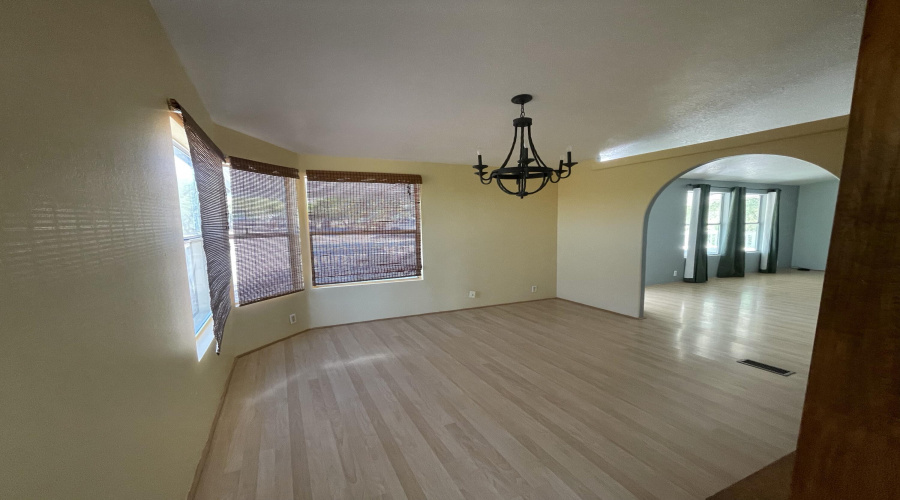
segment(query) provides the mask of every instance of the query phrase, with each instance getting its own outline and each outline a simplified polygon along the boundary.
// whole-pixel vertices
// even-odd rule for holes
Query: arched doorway
[[[791,157],[768,155],[745,155],[722,158],[698,166],[671,180],[655,197],[646,217],[641,308],[649,331],[669,324],[672,334],[668,339],[684,357],[731,361],[746,360],[783,369],[796,375],[784,383],[794,394],[783,401],[785,412],[771,421],[790,420],[797,413],[808,374],[837,193],[838,178],[816,165]],[[695,247],[708,262],[708,278],[691,283],[683,279],[689,237],[695,237],[698,231],[705,231],[709,239],[706,248]],[[719,274],[721,261],[730,272],[735,261],[723,253],[723,241],[735,234],[741,235],[741,274]],[[766,228],[778,227],[779,247],[772,258],[773,266],[760,269]],[[705,220],[699,221],[697,195],[706,198]],[[779,200],[773,215],[767,199],[772,194]],[[740,210],[741,217],[733,217],[728,211]],[[741,372],[749,380],[757,375]],[[784,428],[790,433],[796,432],[792,426]],[[764,225],[768,213],[770,225]]]
[[[715,276],[720,257],[723,238],[723,198],[729,190],[741,186],[747,189],[747,211],[745,238],[747,255],[745,271],[754,273],[759,261],[759,197],[768,190],[777,189],[781,191],[780,249],[777,265],[779,269],[799,268],[823,270],[831,228],[839,179],[828,171],[810,162],[789,156],[764,154],[748,154],[723,157],[693,167],[673,178],[657,192],[647,209],[644,224],[641,295],[643,317],[647,286],[682,281],[685,264],[686,239],[690,224],[688,200],[691,196],[688,187],[703,184],[710,185],[711,216],[707,222],[709,274]]]

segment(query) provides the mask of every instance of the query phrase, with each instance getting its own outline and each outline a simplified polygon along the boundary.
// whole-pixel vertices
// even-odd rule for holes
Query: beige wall
[[[307,291],[233,309],[226,334],[224,352],[242,353],[305,328],[552,297],[556,297],[556,185],[547,186],[540,194],[521,200],[502,193],[495,185],[483,186],[477,181],[470,166],[367,159],[295,155],[239,133],[218,127],[217,140],[227,154],[280,164],[305,170],[347,170],[421,174],[423,178],[421,197],[424,280],[312,288],[308,238],[303,235],[303,262]],[[298,325],[290,325],[287,316],[292,313],[298,314]],[[305,202],[301,202],[301,223],[306,223]],[[479,292],[476,300],[466,297],[469,289]],[[537,293],[530,293],[531,285],[539,286]],[[300,200],[305,194],[301,185]]]
[[[587,163],[575,172],[570,180],[559,184],[558,229],[558,257],[557,288],[559,297],[639,318],[642,314],[644,236],[645,222],[651,202],[659,191],[675,178],[693,168],[716,159],[741,154],[775,154],[796,157],[818,165],[839,176],[846,136],[846,116],[681,148],[591,165]]]
[[[6,2],[0,20],[0,70],[2,74],[0,144],[0,424],[0,498],[130,498],[179,499],[187,493],[232,361],[226,356],[197,361],[181,239],[179,211],[166,97],[177,97],[205,127],[212,125],[147,1],[108,0],[80,2]]]
[[[478,184],[469,166],[301,156],[213,124],[146,0],[99,0],[74,3],[41,1],[8,3],[0,19],[0,69],[5,77],[0,102],[4,117],[0,129],[0,425],[0,498],[77,498],[180,499],[187,494],[234,355],[307,327],[556,296],[556,186],[523,201]],[[316,289],[234,309],[227,327],[223,354],[196,361],[167,109],[165,98],[176,97],[227,153],[303,169],[370,170],[421,173],[425,280]],[[305,275],[309,284],[308,245],[305,241]],[[289,313],[298,313],[299,324],[288,325]],[[476,300],[465,298],[470,288],[481,292]]]

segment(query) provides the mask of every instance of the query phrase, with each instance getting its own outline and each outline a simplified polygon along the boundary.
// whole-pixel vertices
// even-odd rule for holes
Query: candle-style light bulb
[[[478,161],[478,165],[482,165],[482,154],[480,150],[476,150],[477,157]]]

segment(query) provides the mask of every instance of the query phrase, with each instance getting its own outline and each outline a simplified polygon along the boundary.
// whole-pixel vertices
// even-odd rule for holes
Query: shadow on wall
[[[146,199],[131,199],[129,204],[105,203],[96,201],[92,204],[83,202],[71,203],[50,199],[33,201],[26,210],[0,213],[0,224],[4,237],[0,245],[8,285],[18,281],[32,280],[37,276],[53,282],[74,277],[92,275],[104,267],[138,261],[165,250],[167,241],[173,227],[174,214],[161,206],[157,199],[147,196]]]
[[[781,189],[778,268],[802,267],[812,269],[824,269],[837,192],[838,179],[827,171],[811,163],[794,158],[776,155],[739,155],[720,159],[696,167],[676,178],[659,191],[648,209],[645,225],[643,279],[643,286],[681,281],[685,266],[685,246],[688,227],[687,211],[688,185],[701,183],[710,184],[714,191],[726,191],[734,187],[746,187],[750,193]],[[758,272],[759,253],[753,249],[747,249],[745,265],[745,273]],[[719,260],[716,248],[712,248],[708,255],[709,277],[715,276]],[[751,231],[756,227],[751,225],[746,230]]]

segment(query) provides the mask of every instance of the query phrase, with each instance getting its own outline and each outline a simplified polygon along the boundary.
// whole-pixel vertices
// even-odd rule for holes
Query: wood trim
[[[235,356],[235,359],[245,356],[289,339],[296,336],[313,330],[346,326],[377,321],[381,321],[431,315],[459,311],[470,310],[516,304],[549,300],[566,300],[553,297],[550,298],[527,300],[465,308],[453,309],[416,314],[381,318],[345,323],[330,325],[326,325],[308,328],[250,350]]]
[[[307,170],[305,174],[308,181],[313,182],[348,182],[402,184],[422,184],[422,175],[414,174],[384,173],[370,172],[322,170]]]
[[[299,171],[295,168],[281,166],[238,157],[230,156],[228,161],[232,169],[280,177],[295,179],[300,179]]]
[[[900,34],[900,3],[896,0],[869,0],[865,19],[853,97],[847,142],[802,420],[792,484],[793,500],[856,498],[871,500],[900,498],[900,309],[900,153]]]
[[[237,361],[237,356],[232,360],[232,364],[227,377],[225,383],[207,438],[206,443],[201,453],[200,459],[196,468],[192,484],[187,496],[187,500],[193,500],[196,495],[202,473],[208,458],[216,428],[223,409],[227,394],[235,369]]]

